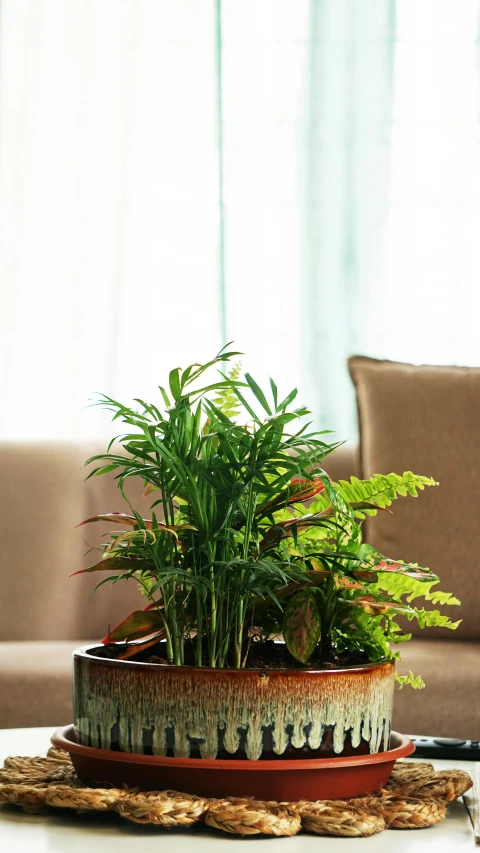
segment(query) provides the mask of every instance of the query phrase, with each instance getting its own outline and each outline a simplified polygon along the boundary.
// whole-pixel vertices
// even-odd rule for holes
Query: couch
[[[0,445],[1,596],[0,601],[0,728],[65,725],[72,720],[71,683],[71,654],[75,647],[98,640],[129,611],[145,605],[133,582],[102,586],[90,599],[95,580],[91,575],[68,577],[93,559],[84,552],[112,527],[101,523],[76,528],[81,519],[109,511],[128,511],[110,475],[85,479],[84,459],[104,448],[97,445],[47,442],[29,443],[8,442]],[[428,685],[424,691],[396,690],[393,726],[401,732],[480,739],[480,691],[479,665],[480,643],[435,637],[433,628],[427,638],[418,637],[402,647],[403,659],[398,672],[420,672]],[[327,471],[335,481],[359,473],[356,449],[344,445],[328,458]],[[137,507],[143,502],[141,484],[130,483],[129,496]]]

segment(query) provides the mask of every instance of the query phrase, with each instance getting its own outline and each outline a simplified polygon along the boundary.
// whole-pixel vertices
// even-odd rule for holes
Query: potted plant
[[[176,760],[237,761],[259,767],[264,762],[361,757],[363,762],[388,752],[394,679],[415,688],[423,686],[420,676],[395,676],[396,645],[409,639],[404,619],[428,626],[457,627],[446,615],[415,606],[418,596],[433,604],[459,604],[451,595],[433,590],[438,578],[431,570],[382,555],[362,541],[362,521],[380,511],[387,512],[394,499],[437,484],[432,479],[409,472],[333,483],[324,469],[325,459],[341,442],[327,441],[327,434],[310,430],[307,408],[295,407],[296,389],[281,398],[273,379],[267,394],[247,372],[242,378],[238,363],[227,373],[224,365],[240,354],[223,350],[210,363],[172,370],[159,407],[137,399],[135,409],[102,395],[100,400],[126,428],[116,440],[122,446],[86,460],[96,464],[89,477],[115,471],[120,492],[127,499],[129,478],[142,478],[150,510],[131,506],[131,514],[109,513],[81,522],[109,521],[116,527],[109,542],[100,545],[101,558],[83,572],[108,572],[98,585],[135,580],[146,595],[146,608],[132,612],[97,645],[74,653],[75,738],[80,747]],[[213,367],[220,371],[214,379],[204,377]]]

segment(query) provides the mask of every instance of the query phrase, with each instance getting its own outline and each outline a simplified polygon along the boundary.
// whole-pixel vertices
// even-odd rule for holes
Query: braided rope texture
[[[467,791],[473,785],[470,776],[461,770],[435,771],[432,764],[425,762],[400,762],[395,765],[385,787],[371,795],[342,800],[324,800],[313,802],[265,802],[248,798],[209,799],[169,790],[141,792],[138,788],[87,788],[76,776],[68,754],[52,747],[45,758],[9,757],[0,772],[0,800],[22,807],[26,812],[33,813],[52,808],[73,809],[79,811],[114,811],[124,818],[135,823],[166,827],[187,827],[199,822],[227,833],[243,836],[263,835],[272,836],[294,836],[302,830],[320,835],[351,837],[367,837],[388,828],[411,829],[430,826],[442,821],[446,814],[446,806]]]

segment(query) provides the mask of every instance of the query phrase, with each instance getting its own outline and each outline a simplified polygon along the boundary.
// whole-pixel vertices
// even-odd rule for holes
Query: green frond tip
[[[449,605],[459,605],[461,604],[460,600],[451,594],[447,592],[443,592],[439,590],[435,590],[432,592],[427,592],[424,596],[426,600],[430,601],[434,604]]]
[[[415,474],[408,470],[401,475],[394,473],[386,475],[376,474],[366,480],[360,480],[352,475],[350,481],[342,480],[334,484],[344,499],[350,504],[358,504],[368,502],[376,505],[371,508],[354,509],[355,516],[361,519],[377,514],[375,506],[381,509],[387,509],[398,496],[404,497],[408,496],[417,497],[419,492],[426,487],[440,485],[432,478]],[[327,495],[322,494],[312,503],[311,511],[320,512],[327,508],[329,504]]]
[[[225,387],[221,388],[213,399],[214,405],[225,415],[230,419],[239,417],[241,410],[238,398],[233,390],[227,383]],[[226,374],[221,374],[225,379],[234,382],[238,380],[240,376],[242,367],[242,361],[237,361]]]
[[[460,601],[450,593],[439,590],[431,589],[439,582],[436,579],[431,582],[423,580],[418,580],[408,575],[379,572],[376,582],[370,587],[373,592],[385,592],[399,601],[404,594],[406,596],[405,601],[410,603],[417,598],[421,597],[433,604],[448,605],[459,605]]]
[[[413,671],[409,671],[408,675],[395,675],[396,680],[399,685],[399,689],[403,689],[403,686],[408,685],[415,689],[422,689],[425,687],[425,683],[420,675],[414,676]]]
[[[407,618],[410,620],[416,617],[418,624],[420,628],[431,627],[442,627],[454,630],[459,626],[462,620],[452,622],[449,617],[442,614],[437,610],[429,610],[414,608],[414,615],[407,615]]]

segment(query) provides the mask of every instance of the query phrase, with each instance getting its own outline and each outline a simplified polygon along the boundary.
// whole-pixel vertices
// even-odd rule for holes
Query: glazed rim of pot
[[[272,770],[307,770],[332,769],[349,766],[359,766],[368,764],[393,762],[412,754],[416,748],[407,736],[392,731],[390,741],[392,748],[384,752],[329,758],[274,760],[178,758],[155,755],[147,755],[100,749],[81,745],[76,742],[73,723],[57,730],[51,738],[52,745],[71,754],[125,763],[136,763],[177,767],[185,767],[218,770],[240,770],[251,769],[267,771]]]
[[[90,654],[91,650],[101,648],[101,644],[98,643],[80,647],[74,650],[73,655],[84,657],[90,660],[99,661],[104,665],[111,666],[156,668],[161,667],[172,671],[179,670],[187,670],[201,673],[218,674],[232,673],[236,677],[241,677],[245,674],[257,674],[272,675],[276,673],[329,674],[337,674],[343,672],[363,672],[369,669],[375,669],[390,663],[394,666],[394,661],[384,658],[374,662],[368,662],[363,664],[343,665],[336,667],[321,669],[311,669],[306,666],[299,664],[298,668],[294,667],[271,667],[238,669],[234,668],[212,668],[204,666],[200,667],[186,665],[176,666],[168,664],[111,658]],[[108,644],[126,648],[126,643],[121,642]]]

